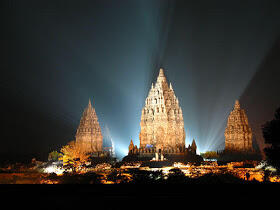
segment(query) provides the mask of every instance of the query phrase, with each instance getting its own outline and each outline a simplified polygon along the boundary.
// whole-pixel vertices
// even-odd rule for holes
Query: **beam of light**
[[[128,146],[124,144],[118,144],[118,147],[116,149],[116,157],[119,159],[121,159],[128,154]]]
[[[103,139],[106,138],[110,141],[112,149],[112,155],[115,156],[115,145],[113,140],[109,129],[107,125],[105,125],[104,134],[103,135]]]
[[[117,101],[123,104],[122,110],[116,110],[116,112],[122,112],[123,114],[120,118],[116,119],[114,124],[112,118],[108,112],[104,116],[103,121],[107,121],[111,129],[113,137],[117,146],[116,150],[116,154],[118,157],[127,155],[129,142],[132,139],[134,143],[139,146],[139,137],[141,112],[151,84],[152,77],[151,73],[159,70],[155,68],[155,64],[158,65],[161,55],[162,45],[163,47],[166,40],[161,40],[162,35],[166,36],[168,29],[164,28],[164,35],[162,32],[162,28],[164,23],[159,21],[165,15],[168,8],[166,3],[159,1],[157,2],[161,5],[159,8],[157,3],[147,2],[140,1],[141,7],[139,13],[140,17],[144,14],[141,9],[145,10],[145,18],[143,23],[144,31],[144,35],[132,45],[138,45],[138,50],[134,54],[135,58],[128,55],[119,59],[128,61],[126,62],[117,63],[123,67],[118,69],[119,74],[116,75],[113,80],[109,80],[110,77],[104,78],[113,89],[118,91],[122,97]],[[126,85],[120,85],[119,81],[122,81],[123,77],[131,79],[125,81]],[[112,113],[110,114],[114,116],[116,114]],[[132,69],[132,71],[128,71],[128,69]],[[114,136],[114,134],[119,136],[120,137]]]

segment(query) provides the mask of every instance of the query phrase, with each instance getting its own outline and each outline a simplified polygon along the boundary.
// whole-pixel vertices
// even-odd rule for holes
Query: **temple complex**
[[[103,141],[103,137],[101,131],[100,124],[99,126],[98,120],[94,107],[92,107],[91,103],[90,99],[88,105],[85,109],[81,118],[79,126],[76,133],[76,142],[78,142],[82,144],[85,151],[91,153],[102,152]]]
[[[244,110],[240,108],[240,105],[238,100],[236,100],[233,111],[230,114],[228,118],[226,130],[225,128],[225,151],[240,152],[251,152],[253,151],[252,140],[252,130],[250,126],[249,127],[248,119]]]

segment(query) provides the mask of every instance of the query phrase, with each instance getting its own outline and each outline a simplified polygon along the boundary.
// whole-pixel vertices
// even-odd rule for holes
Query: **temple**
[[[91,153],[102,152],[103,142],[103,137],[101,131],[100,124],[99,126],[98,120],[94,107],[92,107],[91,102],[89,99],[89,103],[87,107],[84,111],[79,124],[76,134],[76,142],[82,143],[83,147],[83,148],[86,152]]]
[[[193,139],[192,144],[187,147],[187,152],[191,153],[192,154],[196,154],[197,146],[195,142],[195,139]]]
[[[171,82],[169,86],[166,79],[164,74],[163,69],[160,69],[155,85],[152,84],[152,86],[146,99],[144,108],[142,109],[141,124],[140,122],[141,129],[139,137],[140,141],[140,150],[152,148],[157,151],[161,150],[167,153],[173,153],[182,152],[185,147],[185,134],[183,116],[181,107],[172,87]]]
[[[141,127],[139,136],[140,144],[139,149],[132,141],[130,142],[128,155],[135,155],[141,158],[161,157],[163,153],[165,158],[172,159],[180,157],[178,156],[184,157],[188,154],[196,155],[196,147],[195,140],[187,149],[185,146],[185,133],[183,115],[182,110],[179,104],[179,101],[174,92],[172,85],[168,83],[162,68],[160,70],[155,84],[152,84],[151,88],[145,101],[145,104],[142,111],[140,126]]]
[[[244,110],[240,108],[240,104],[238,100],[236,100],[233,111],[232,110],[228,118],[226,130],[225,128],[225,149],[226,151],[239,152],[251,152],[253,151],[252,140],[252,130],[250,126],[249,127],[248,119]]]

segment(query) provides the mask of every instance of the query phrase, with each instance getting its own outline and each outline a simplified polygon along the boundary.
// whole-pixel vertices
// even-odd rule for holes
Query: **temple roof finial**
[[[92,108],[91,101],[89,97],[89,99],[88,108]]]
[[[163,68],[160,68],[159,75],[160,76],[164,76],[164,72]]]
[[[240,109],[240,104],[238,100],[235,101],[234,109]]]
[[[160,68],[159,74],[157,80],[158,81],[166,81],[166,77],[165,77],[163,68]]]
[[[193,139],[192,143],[193,144],[191,145],[196,147],[195,139]]]

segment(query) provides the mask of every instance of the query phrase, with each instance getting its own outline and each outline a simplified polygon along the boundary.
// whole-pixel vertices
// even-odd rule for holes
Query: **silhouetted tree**
[[[244,180],[230,173],[217,173],[219,174],[213,173],[208,173],[199,177],[193,179],[197,182],[194,183],[201,184],[218,184],[235,183],[239,184],[243,183],[247,183]]]
[[[131,170],[132,180],[133,180],[132,183],[139,184],[149,184],[153,183],[152,177],[149,175],[152,174],[148,171],[136,170]]]
[[[121,184],[127,183],[129,182],[128,178],[119,171],[118,170],[114,170],[107,176],[107,180],[110,181],[114,182],[116,184],[120,183]]]
[[[169,183],[179,184],[180,183],[184,183],[188,180],[187,179],[184,173],[178,168],[174,168],[170,170],[169,169],[169,173],[167,181]]]
[[[136,169],[131,169],[127,172],[132,175],[132,181],[129,183],[136,184],[159,184],[164,182],[164,176],[162,172],[163,171],[147,171]]]
[[[276,168],[279,174],[280,168],[280,106],[276,111],[274,115],[274,119],[265,123],[262,127],[263,136],[266,144],[270,144],[270,146],[265,148],[264,150],[268,164],[269,164]]]
[[[81,174],[66,173],[62,176],[58,178],[60,178],[60,183],[63,184],[100,184],[101,182],[101,175],[99,175],[93,172],[87,172],[89,173]]]
[[[263,182],[268,183],[266,182],[270,182],[269,178],[271,173],[269,170],[264,170],[263,178]]]
[[[160,171],[153,171],[150,175],[150,176],[152,179],[154,183],[160,184],[164,183],[165,179],[164,181],[164,175],[162,171],[163,170],[158,170]]]

